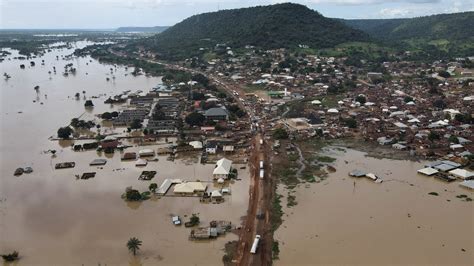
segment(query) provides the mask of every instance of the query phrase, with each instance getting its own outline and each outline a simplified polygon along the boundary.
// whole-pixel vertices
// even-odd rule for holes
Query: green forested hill
[[[351,41],[368,41],[368,35],[359,30],[352,29],[339,20],[327,18],[303,5],[286,3],[273,5],[219,11],[192,16],[161,33],[148,39],[143,40],[140,45],[150,50],[157,52],[164,58],[179,58],[188,57],[199,51],[199,48],[210,48],[220,43],[233,47],[243,47],[247,44],[267,49],[296,47],[300,44],[307,45],[312,48],[324,48]]]
[[[346,24],[352,27],[366,32],[375,38],[391,40],[401,40],[415,38],[444,39],[467,39],[474,36],[474,12],[462,12],[464,13],[443,14],[407,19],[391,19],[357,20],[345,20]]]
[[[365,32],[371,36],[379,39],[386,38],[392,31],[403,23],[409,19],[355,19],[351,20],[341,20],[349,26],[355,29],[358,29]]]
[[[413,52],[413,59],[424,59],[445,58],[461,56],[470,56],[474,55],[474,12],[462,12],[464,13],[443,14],[407,19],[342,20],[344,23],[352,28],[361,30],[367,33],[374,40],[378,40],[386,46]]]

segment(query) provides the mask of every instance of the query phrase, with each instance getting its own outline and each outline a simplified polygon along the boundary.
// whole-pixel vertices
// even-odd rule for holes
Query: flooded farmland
[[[227,220],[236,225],[245,214],[248,203],[248,170],[239,170],[240,181],[230,184],[231,193],[222,204],[200,204],[197,197],[169,197],[155,198],[137,203],[126,203],[120,196],[128,185],[145,192],[151,182],[159,184],[166,178],[178,178],[184,180],[199,180],[205,182],[211,187],[213,164],[202,165],[178,158],[174,161],[168,161],[164,156],[142,168],[135,167],[134,162],[121,162],[119,153],[108,155],[94,151],[73,152],[71,148],[72,141],[53,141],[48,138],[56,135],[57,128],[67,125],[72,118],[84,115],[92,116],[107,111],[120,110],[120,105],[113,106],[102,102],[108,97],[126,90],[135,91],[139,90],[148,91],[161,82],[160,78],[130,75],[131,69],[103,65],[88,57],[63,60],[60,56],[71,54],[74,49],[62,49],[49,52],[42,57],[29,60],[7,60],[18,55],[14,52],[0,63],[1,71],[11,75],[11,79],[1,81],[0,148],[1,177],[0,184],[0,253],[18,250],[22,258],[14,265],[125,265],[155,265],[159,263],[167,265],[221,265],[224,245],[227,241],[235,240],[238,236],[228,234],[215,240],[195,242],[187,240],[191,229],[171,224],[171,215],[180,215],[185,221],[194,213],[199,214],[201,224],[206,225],[212,220]],[[129,254],[125,244],[130,237],[136,237],[143,241],[139,256],[134,257]],[[141,181],[137,179],[142,170],[157,170],[157,176],[151,181]],[[70,169],[54,170],[54,164],[65,161],[74,161],[77,167]],[[17,167],[32,166],[33,173],[15,177],[13,173]],[[77,70],[75,75],[62,76],[63,66],[71,62]],[[90,171],[98,172],[94,179],[77,180],[75,176]],[[89,166],[90,161],[97,158],[105,158],[109,161],[102,167]],[[92,99],[95,108],[88,111],[84,109],[85,99]],[[56,156],[43,152],[51,149],[57,150]],[[126,150],[137,152],[140,148],[135,146]],[[58,70],[58,74],[51,73],[53,66]],[[30,61],[36,61],[34,68],[29,65]],[[77,92],[81,95],[78,101],[74,96]],[[77,47],[82,47],[86,43],[76,43]],[[20,69],[20,64],[26,64],[26,69]],[[38,93],[34,89],[35,85],[40,87]]]
[[[328,154],[338,159],[333,164],[338,171],[330,174],[324,181],[306,186],[301,184],[296,192],[297,205],[291,208],[284,208],[283,223],[274,235],[280,244],[280,258],[274,265],[387,265],[471,265],[474,260],[474,210],[472,202],[467,202],[455,196],[463,194],[473,197],[473,193],[459,186],[457,182],[448,183],[429,177],[420,175],[415,172],[423,166],[423,162],[416,162],[365,157],[364,153],[353,150],[342,151],[338,149],[329,149]],[[356,169],[375,173],[383,179],[383,183],[378,184],[366,178],[350,178],[347,173]],[[437,192],[439,196],[430,195],[429,192]],[[282,204],[286,206],[285,199]]]

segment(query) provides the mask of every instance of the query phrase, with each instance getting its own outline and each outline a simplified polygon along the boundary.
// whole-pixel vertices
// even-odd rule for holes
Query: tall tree
[[[137,252],[140,248],[141,244],[142,246],[142,241],[135,237],[133,237],[129,239],[126,245],[130,252],[132,252],[134,256],[135,256]]]

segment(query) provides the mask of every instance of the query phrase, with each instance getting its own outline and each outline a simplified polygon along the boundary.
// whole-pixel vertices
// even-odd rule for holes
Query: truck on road
[[[259,242],[261,236],[260,235],[256,235],[250,251],[251,254],[255,254],[257,251],[258,246]]]

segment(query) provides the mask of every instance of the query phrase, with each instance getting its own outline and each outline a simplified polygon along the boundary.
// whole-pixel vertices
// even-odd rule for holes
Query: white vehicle
[[[260,145],[263,145],[263,139],[260,139]]]
[[[181,225],[181,221],[179,216],[173,216],[172,219],[172,223],[175,225]]]
[[[260,179],[263,179],[264,177],[264,171],[265,170],[261,169],[259,175]]]
[[[259,168],[262,169],[264,168],[264,161],[262,160],[260,160],[259,164]]]
[[[255,254],[257,250],[260,238],[260,235],[256,235],[250,251],[251,254]]]

